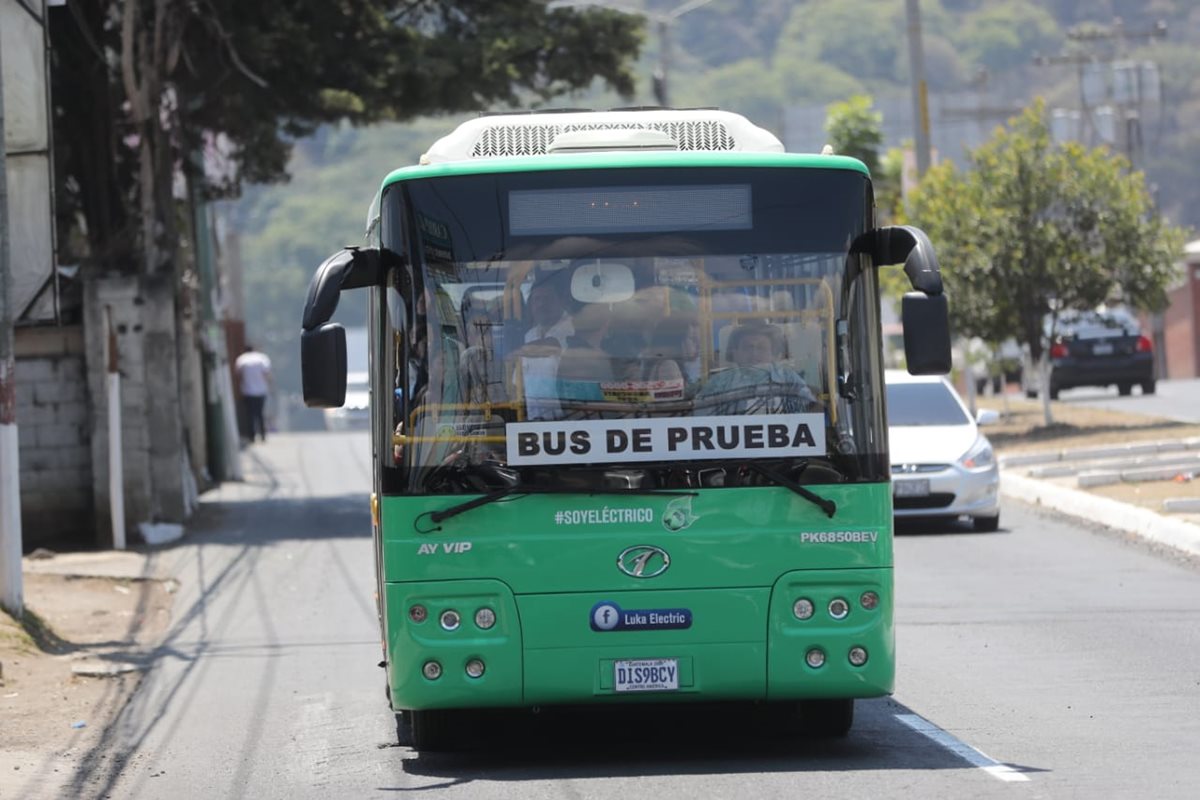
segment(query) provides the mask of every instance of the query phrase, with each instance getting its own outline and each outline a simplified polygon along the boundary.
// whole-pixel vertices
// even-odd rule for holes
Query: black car
[[[1106,311],[1066,312],[1059,318],[1049,354],[1051,365],[1049,387],[1050,399],[1057,399],[1061,390],[1075,387],[1116,385],[1120,395],[1130,395],[1133,385],[1140,385],[1143,394],[1155,393],[1155,384],[1152,341],[1141,333],[1137,320],[1123,310]]]

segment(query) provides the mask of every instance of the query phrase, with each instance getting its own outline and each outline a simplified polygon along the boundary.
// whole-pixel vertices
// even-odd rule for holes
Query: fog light
[[[866,610],[873,610],[878,606],[879,600],[878,594],[872,591],[867,591],[862,594],[860,598],[860,605]]]
[[[814,668],[814,669],[822,667],[825,662],[825,655],[823,651],[814,647],[806,653],[805,660],[809,667]]]
[[[804,620],[810,618],[814,612],[814,607],[812,602],[806,598],[801,598],[796,600],[793,606],[793,612],[797,619]]]
[[[479,628],[486,630],[494,626],[496,619],[496,615],[492,609],[485,607],[477,610],[474,617],[475,623]]]
[[[470,659],[465,666],[465,671],[468,676],[472,678],[479,678],[485,673],[485,666],[482,660],[478,659]]]
[[[843,619],[849,614],[850,607],[846,600],[839,598],[835,598],[829,602],[828,609],[830,616],[837,620]]]
[[[864,665],[868,659],[867,651],[862,646],[856,646],[851,648],[848,654],[848,660],[853,666],[860,667]]]
[[[428,613],[425,606],[417,604],[410,607],[409,612],[410,619],[415,623],[423,623],[427,618]]]
[[[440,617],[440,624],[443,629],[447,631],[453,631],[459,628],[461,621],[460,615],[455,610],[447,610],[442,613]]]
[[[422,670],[424,677],[430,680],[437,680],[442,675],[442,666],[436,661],[431,660],[424,663]]]

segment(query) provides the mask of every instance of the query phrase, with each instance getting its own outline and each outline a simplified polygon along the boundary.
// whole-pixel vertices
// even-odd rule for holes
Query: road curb
[[[1002,471],[1000,487],[1001,494],[1012,499],[1043,506],[1074,517],[1125,532],[1194,555],[1200,555],[1200,527],[1191,523],[1167,518],[1153,511],[1089,493]]]

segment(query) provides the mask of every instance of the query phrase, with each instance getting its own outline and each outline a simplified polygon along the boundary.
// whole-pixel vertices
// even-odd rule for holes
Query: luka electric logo
[[[692,612],[688,609],[623,609],[613,601],[601,601],[592,607],[590,614],[590,625],[593,630],[599,632],[641,630],[687,629],[692,625]]]

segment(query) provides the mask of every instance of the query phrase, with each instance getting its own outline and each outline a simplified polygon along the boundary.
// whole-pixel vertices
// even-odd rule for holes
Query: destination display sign
[[[824,455],[826,451],[824,415],[819,413],[726,416],[525,422],[507,424],[506,429],[507,460],[510,465],[538,465],[750,458],[802,457]]]

